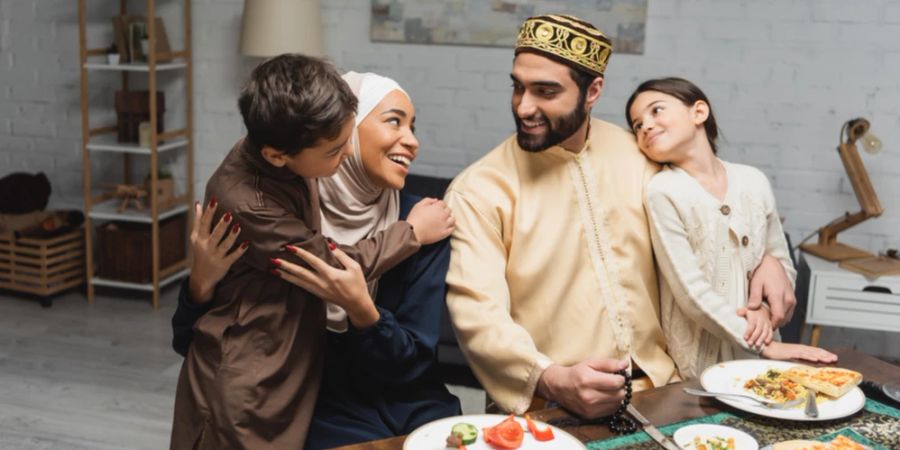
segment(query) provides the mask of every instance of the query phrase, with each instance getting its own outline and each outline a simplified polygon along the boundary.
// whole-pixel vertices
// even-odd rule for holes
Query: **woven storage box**
[[[97,276],[106,279],[138,283],[148,283],[152,281],[152,272],[151,225],[131,222],[110,222],[97,227],[97,245],[95,254],[97,261]],[[160,266],[161,271],[172,265],[181,261],[186,257],[186,214],[179,214],[159,222]]]
[[[115,108],[117,115],[117,142],[139,142],[139,126],[141,122],[150,121],[149,91],[115,91]],[[156,92],[157,114],[157,132],[162,133],[164,129],[163,122],[163,114],[165,110],[165,100],[163,92]]]
[[[85,283],[84,233],[80,229],[52,238],[15,238],[12,233],[0,234],[0,288],[19,292],[44,296],[50,296],[64,290]]]

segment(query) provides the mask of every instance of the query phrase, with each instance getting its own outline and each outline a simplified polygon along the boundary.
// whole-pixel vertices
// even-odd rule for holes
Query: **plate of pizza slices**
[[[865,404],[865,395],[857,385],[862,381],[862,375],[855,371],[834,367],[812,367],[788,361],[777,361],[761,359],[751,360],[747,359],[718,363],[706,369],[700,377],[701,386],[708,391],[741,394],[782,403],[789,402],[799,397],[805,399],[807,390],[815,390],[819,414],[816,418],[804,415],[805,400],[799,402],[792,407],[782,409],[770,408],[751,401],[732,397],[716,397],[719,401],[738,409],[758,415],[794,421],[825,421],[849,416],[861,410]]]

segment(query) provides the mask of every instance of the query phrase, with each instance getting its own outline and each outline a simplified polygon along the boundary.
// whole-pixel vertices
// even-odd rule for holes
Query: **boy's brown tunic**
[[[320,384],[325,334],[325,304],[307,292],[272,275],[269,258],[279,257],[300,262],[299,258],[281,249],[287,243],[306,249],[334,266],[339,266],[319,230],[320,213],[316,183],[270,165],[242,139],[235,146],[208,182],[206,195],[219,201],[217,217],[230,211],[241,228],[241,239],[250,241],[250,249],[231,269],[217,287],[211,310],[196,322],[192,344],[182,367],[177,387],[171,449],[302,449]],[[419,246],[408,222],[400,221],[372,238],[342,249],[359,262],[367,279],[372,280],[418,250]]]

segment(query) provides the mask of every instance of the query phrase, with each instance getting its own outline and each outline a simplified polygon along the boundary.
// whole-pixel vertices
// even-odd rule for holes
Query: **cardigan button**
[[[727,205],[722,205],[720,209],[720,211],[723,215],[727,216],[729,215],[731,210],[729,206]]]
[[[749,242],[749,239],[746,235],[742,237],[741,242],[744,247],[748,246]]]

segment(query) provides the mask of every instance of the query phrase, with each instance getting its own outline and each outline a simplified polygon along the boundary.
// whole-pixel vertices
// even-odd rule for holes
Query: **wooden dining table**
[[[710,415],[731,409],[715,399],[691,396],[683,392],[684,387],[701,388],[698,379],[634,393],[632,404],[652,423],[658,427],[668,424]],[[863,374],[864,379],[879,383],[896,382],[900,381],[900,367],[896,366],[861,352],[846,348],[831,350],[839,356],[838,366],[858,371]],[[588,442],[608,438],[613,436],[605,425],[583,425],[562,428],[583,442]],[[337,450],[402,450],[406,435],[340,447]],[[536,420],[547,421],[569,416],[568,412],[560,408],[549,408],[528,413]]]

